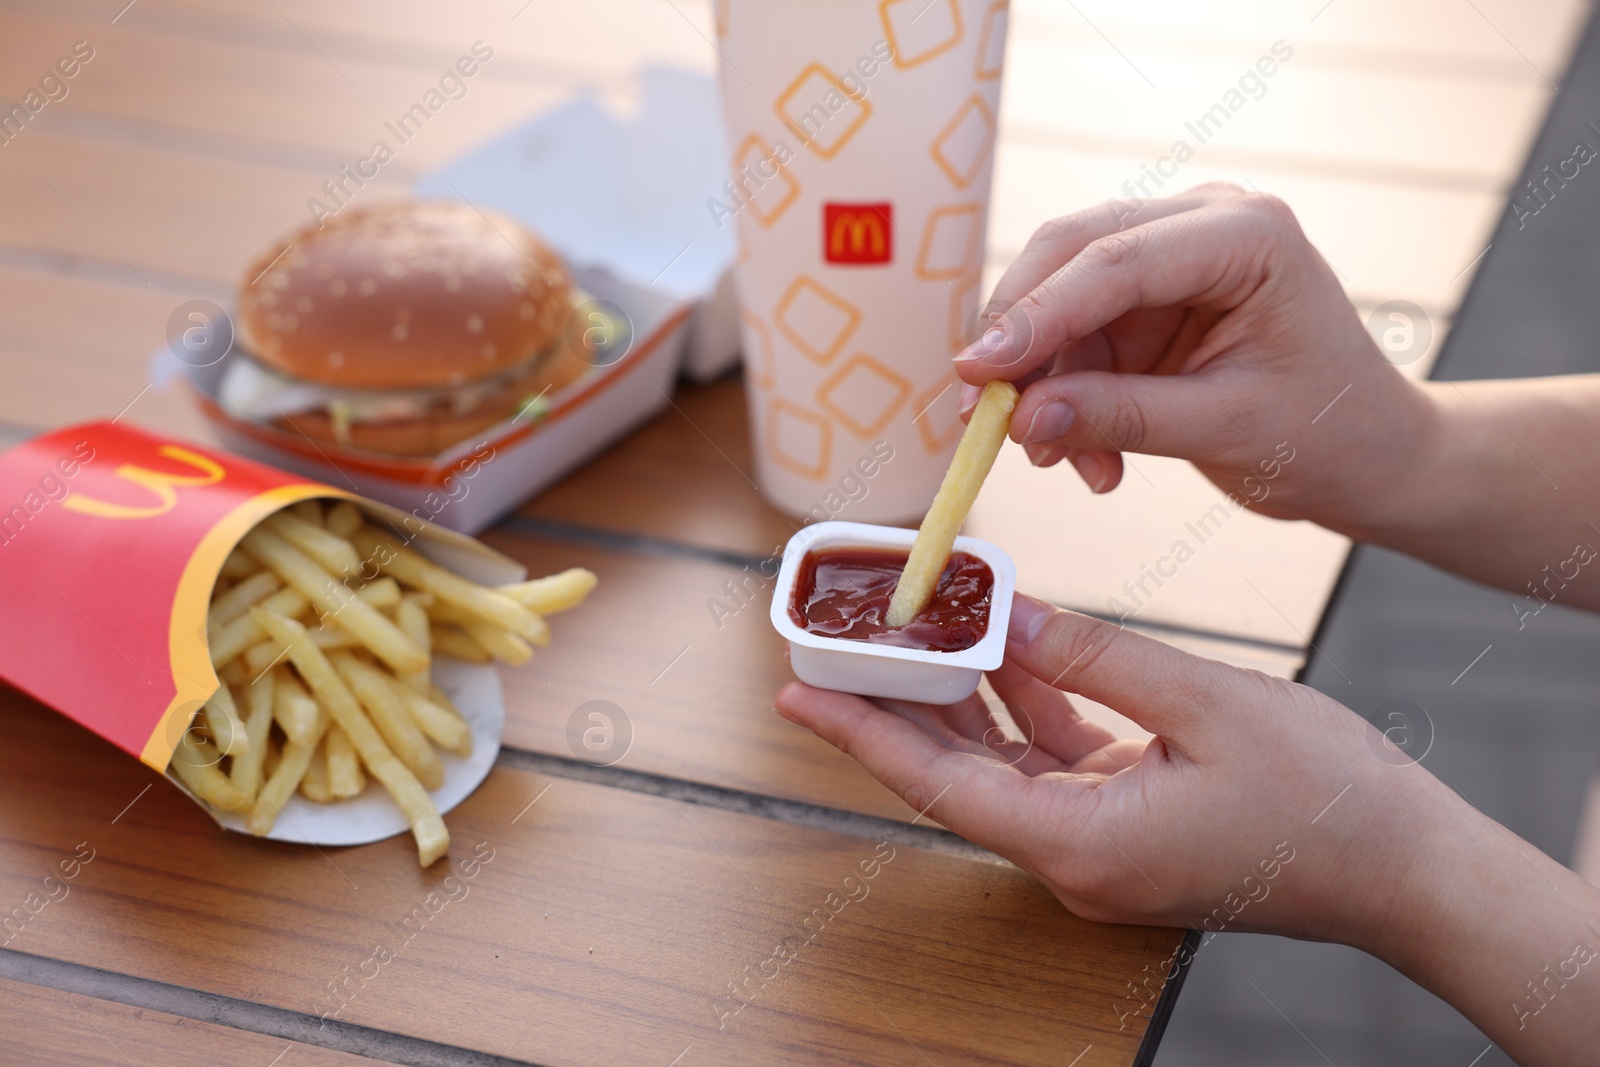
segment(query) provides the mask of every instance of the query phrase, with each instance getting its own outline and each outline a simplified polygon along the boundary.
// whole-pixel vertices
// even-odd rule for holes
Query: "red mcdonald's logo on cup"
[[[823,206],[823,249],[825,261],[830,263],[860,265],[889,263],[892,257],[892,206],[890,202],[868,203],[839,203],[825,202]]]

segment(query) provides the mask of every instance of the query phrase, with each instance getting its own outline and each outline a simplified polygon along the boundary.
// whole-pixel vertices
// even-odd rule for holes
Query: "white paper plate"
[[[441,813],[447,813],[464,801],[487,776],[500,748],[505,716],[503,690],[495,667],[441,658],[433,660],[433,680],[459,709],[469,725],[473,740],[473,754],[465,758],[439,751],[445,774],[443,786],[429,793]],[[329,804],[313,803],[297,792],[287,802],[267,838],[288,842],[334,846],[363,845],[410,831],[406,818],[381,784],[369,778],[366,790],[357,797]],[[218,823],[228,829],[248,835],[242,814],[217,811],[202,804]]]

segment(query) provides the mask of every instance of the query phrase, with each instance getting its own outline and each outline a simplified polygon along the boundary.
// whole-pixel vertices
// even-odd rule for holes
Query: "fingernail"
[[[1101,493],[1105,478],[1105,471],[1099,456],[1093,453],[1080,453],[1072,458],[1071,462],[1085,482],[1094,493]]]
[[[1038,635],[1045,623],[1055,610],[1051,605],[1021,593],[1016,593],[1013,598],[1007,636],[1009,640],[1024,644],[1031,643]]]
[[[1047,443],[1040,442],[1024,445],[1024,451],[1033,466],[1045,466],[1053,446]]]
[[[960,388],[958,403],[958,414],[964,416],[977,404],[982,392],[982,387],[964,383]]]
[[[1024,444],[1058,439],[1066,434],[1075,418],[1072,406],[1065,401],[1053,400],[1044,404],[1036,410],[1022,439]]]
[[[1002,320],[984,332],[980,338],[954,357],[955,362],[983,361],[991,358],[1004,347],[1009,337],[1009,328]]]

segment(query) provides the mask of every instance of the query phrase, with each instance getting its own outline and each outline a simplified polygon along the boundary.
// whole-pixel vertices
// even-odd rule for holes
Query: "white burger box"
[[[583,463],[668,405],[683,360],[685,325],[695,306],[690,302],[620,278],[601,268],[573,269],[574,279],[587,295],[624,311],[632,326],[622,355],[545,398],[536,415],[511,417],[433,458],[417,459],[389,456],[311,440],[294,431],[229,416],[218,403],[219,386],[230,360],[242,357],[235,351],[212,365],[184,369],[204,412],[227,449],[382,502],[422,519],[468,534],[482,530]]]
[[[458,199],[503,212],[541,236],[572,266],[597,265],[620,277],[696,304],[686,329],[682,374],[693,381],[712,381],[739,365],[740,325],[731,269],[737,251],[726,184],[730,157],[716,82],[704,73],[647,64],[636,76],[637,107],[621,111],[587,90],[486,140],[417,182],[412,193],[420,199]]]

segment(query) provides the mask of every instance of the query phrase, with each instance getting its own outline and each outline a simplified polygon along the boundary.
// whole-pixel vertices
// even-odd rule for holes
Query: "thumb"
[[[1170,746],[1196,759],[1223,747],[1233,716],[1248,701],[1248,691],[1239,683],[1249,673],[1219,662],[1191,655],[1156,640],[1103,621],[1061,609],[1019,593],[1014,596],[1005,659],[1052,686],[1102,703],[1163,738]]]
[[[1093,451],[1126,451],[1198,460],[1215,448],[1229,414],[1237,420],[1237,405],[1226,385],[1208,374],[1152,375],[1098,371],[1075,371],[1047,377],[1026,387],[1011,418],[1011,438],[1024,445],[1046,442]]]

